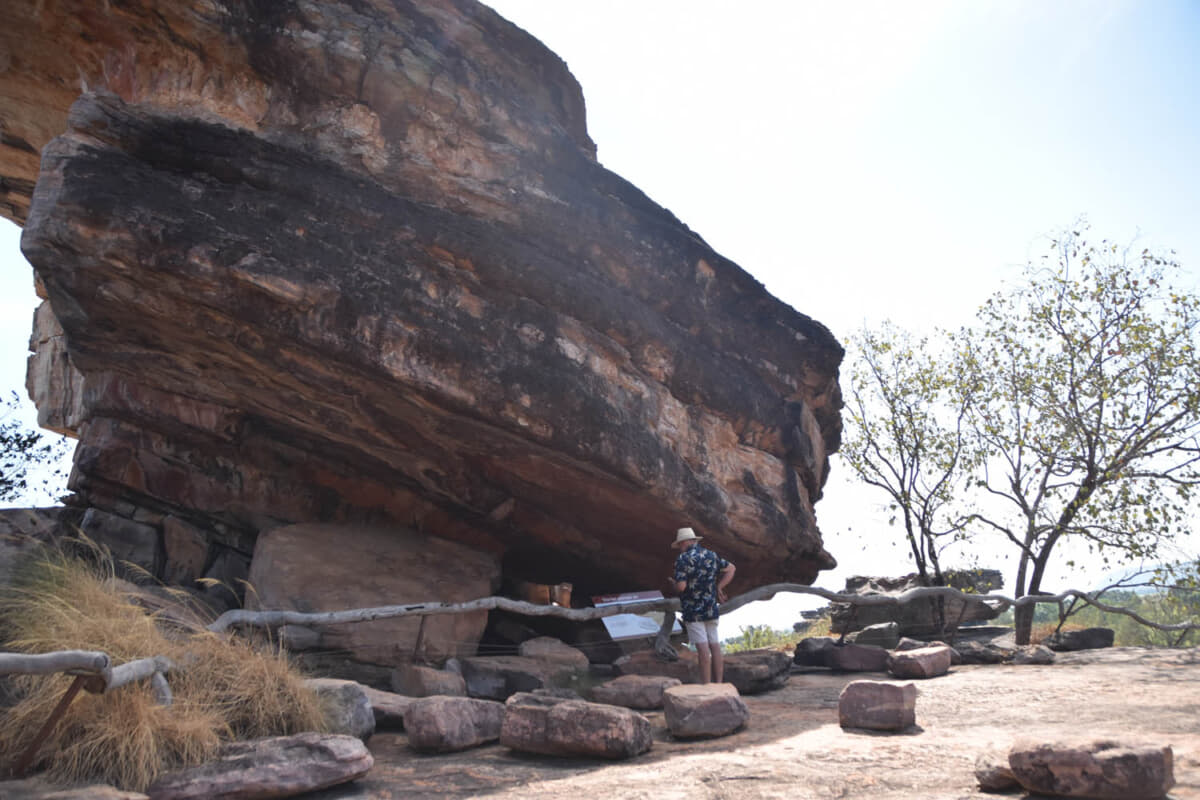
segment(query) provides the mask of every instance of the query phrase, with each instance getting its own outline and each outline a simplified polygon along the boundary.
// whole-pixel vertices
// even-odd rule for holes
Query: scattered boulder
[[[410,704],[414,702],[413,698],[364,686],[362,687],[368,698],[374,715],[376,730],[400,730],[404,728],[404,715]]]
[[[1017,649],[992,642],[984,642],[973,640],[957,641],[954,648],[960,656],[962,664],[996,664],[1003,663],[1013,660]]]
[[[868,626],[845,637],[847,642],[863,645],[872,645],[882,647],[889,650],[896,648],[900,639],[900,627],[898,623],[891,621]]]
[[[467,696],[466,682],[461,674],[447,670],[438,670],[431,667],[413,664],[407,664],[394,668],[391,677],[391,684],[394,692],[412,697],[445,696]]]
[[[901,651],[893,651],[888,657],[887,668],[895,677],[905,679],[912,678],[925,679],[945,675],[951,666],[951,648],[945,645],[931,645],[923,648]]]
[[[976,760],[974,773],[980,789],[986,792],[1006,792],[1020,786],[1008,763],[1007,756],[999,753],[985,753],[979,755]]]
[[[488,656],[460,659],[460,665],[468,696],[502,701],[519,692],[530,692],[535,689],[550,687],[567,682],[578,673],[574,668],[557,663],[521,656]]]
[[[1019,665],[1048,665],[1053,663],[1055,659],[1055,653],[1049,648],[1043,645],[1031,645],[1018,648],[1013,657],[1012,663]]]
[[[288,797],[349,782],[365,775],[373,765],[373,758],[361,739],[353,736],[308,732],[290,736],[274,737],[230,744],[223,747],[216,759],[200,766],[181,770],[162,776],[149,787],[147,794],[155,800],[219,800],[223,798],[251,799]]]
[[[589,666],[588,656],[582,651],[563,642],[553,637],[544,636],[528,640],[521,643],[518,648],[518,655],[525,657],[562,664],[578,671],[586,671]]]
[[[1129,745],[1107,740],[1049,743],[1034,741],[1023,741],[1015,744],[1009,754],[1009,764],[1015,777],[1026,790],[1032,793],[1071,797],[1093,798],[1097,800],[1153,800],[1164,797],[1174,784],[1172,747]]]
[[[680,738],[713,738],[728,735],[743,727],[749,718],[749,710],[742,700],[735,686],[729,683],[713,684],[676,685],[663,692],[663,705],[667,726],[673,736]]]
[[[785,652],[769,649],[761,649],[724,655],[724,682],[733,685],[741,695],[754,695],[780,688],[789,680],[792,658]]]
[[[1050,635],[1043,639],[1042,644],[1054,651],[1062,652],[1113,647],[1115,633],[1112,629],[1101,627],[1093,627],[1079,630],[1061,631]]]
[[[320,700],[329,732],[353,736],[365,741],[375,732],[375,713],[364,686],[353,681],[328,678],[315,678],[304,681],[305,685],[317,694]]]
[[[859,728],[877,730],[899,731],[915,725],[915,703],[917,692],[915,685],[872,681],[853,681],[845,686],[839,696],[839,724],[844,728]]]
[[[568,700],[519,692],[507,700],[500,739],[502,745],[518,751],[557,756],[620,759],[633,757],[649,750],[652,745],[650,722],[642,715],[630,709],[578,700]]]
[[[505,713],[505,705],[495,701],[463,697],[427,697],[413,701],[404,715],[409,747],[421,752],[456,752],[499,739]]]
[[[853,672],[882,672],[887,671],[889,652],[881,647],[870,645],[845,644],[840,646],[835,646],[827,652],[827,666],[836,671]]]
[[[829,667],[829,651],[835,647],[836,641],[830,637],[809,637],[799,641],[795,646],[793,661],[796,665],[804,666]]]
[[[664,691],[670,687],[682,685],[678,679],[664,676],[638,675],[625,675],[608,681],[593,688],[591,694],[593,702],[621,706],[634,709],[655,709],[662,708]]]

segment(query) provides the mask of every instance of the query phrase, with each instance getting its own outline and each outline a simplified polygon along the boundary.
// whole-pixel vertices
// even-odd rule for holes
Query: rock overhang
[[[673,527],[691,523],[735,562],[744,581],[810,581],[833,561],[823,548],[813,512],[840,434],[839,345],[822,325],[788,307],[631,185],[598,165],[582,119],[582,95],[558,59],[484,8],[467,2],[398,3],[383,27],[445,37],[445,26],[468,24],[480,32],[442,73],[465,81],[462,91],[487,119],[457,119],[462,146],[427,139],[448,124],[435,97],[426,105],[396,87],[373,107],[322,73],[303,92],[281,80],[322,54],[293,36],[298,17],[310,27],[350,9],[350,4],[296,5],[260,17],[243,4],[197,4],[240,11],[233,40],[226,25],[187,35],[236,54],[247,36],[280,52],[234,70],[293,98],[294,110],[317,109],[336,121],[307,128],[270,107],[253,125],[220,113],[230,100],[171,104],[116,84],[78,99],[62,136],[47,146],[22,242],[65,332],[70,358],[85,378],[75,488],[86,502],[176,508],[236,531],[293,521],[387,520],[499,552],[520,552],[532,578],[620,588],[660,584]],[[370,64],[403,62],[377,40]],[[496,52],[514,43],[536,55],[522,60]],[[539,67],[517,81],[513,61]],[[482,87],[502,87],[519,98],[490,96]],[[418,75],[393,75],[400,87],[417,83]],[[188,17],[182,1],[165,18]]]

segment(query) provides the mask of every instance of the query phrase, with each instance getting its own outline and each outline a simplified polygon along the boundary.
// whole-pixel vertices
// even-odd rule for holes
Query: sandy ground
[[[370,775],[354,784],[307,796],[324,800],[347,798],[570,798],[574,800],[611,800],[615,798],[869,798],[873,800],[995,798],[978,790],[973,774],[976,755],[988,751],[1005,751],[1017,738],[1032,737],[1048,740],[1083,735],[1170,745],[1174,748],[1176,785],[1169,798],[1200,798],[1200,650],[1113,649],[1061,655],[1052,666],[960,666],[944,677],[918,682],[917,727],[900,735],[841,730],[837,723],[837,697],[844,684],[855,679],[887,679],[881,674],[834,675],[820,669],[794,673],[784,689],[745,699],[751,714],[749,725],[731,737],[695,742],[674,741],[667,732],[661,712],[647,714],[654,728],[654,748],[636,759],[615,763],[522,756],[496,744],[457,754],[425,757],[407,749],[404,733],[379,733],[368,742],[377,762]]]

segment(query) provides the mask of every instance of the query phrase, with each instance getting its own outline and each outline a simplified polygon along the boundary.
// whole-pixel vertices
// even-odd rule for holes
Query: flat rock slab
[[[589,667],[589,657],[581,650],[553,637],[543,636],[521,642],[518,648],[518,655],[562,664],[579,671],[586,671]]]
[[[653,743],[650,722],[642,715],[628,708],[521,692],[507,701],[500,739],[502,745],[518,751],[555,756],[624,759],[639,755],[650,749]]]
[[[1094,627],[1080,630],[1064,631],[1052,634],[1045,639],[1042,643],[1054,651],[1065,652],[1113,647],[1115,633],[1112,629],[1101,627]]]
[[[640,675],[624,675],[592,688],[592,700],[599,703],[645,710],[663,708],[663,696],[666,689],[682,684],[678,679],[664,676]]]
[[[406,711],[405,722],[410,747],[420,752],[456,752],[499,739],[505,712],[505,705],[496,701],[462,697],[430,697],[415,700]]]
[[[304,681],[305,686],[317,694],[321,704],[329,732],[354,736],[366,741],[375,731],[375,712],[363,685],[354,681],[328,678],[312,678]]]
[[[897,731],[903,730],[915,724],[915,702],[917,691],[915,685],[872,681],[855,681],[846,685],[840,694],[838,702],[839,724],[844,728],[858,728],[874,730]]]
[[[786,652],[771,650],[757,650],[752,651],[724,654],[724,681],[733,684],[741,695],[752,695],[777,689],[785,685],[790,677],[792,659]],[[619,675],[655,675],[675,678],[684,683],[697,683],[699,679],[697,656],[692,650],[680,649],[678,661],[666,661],[659,659],[653,651],[639,651],[619,658],[613,665]]]
[[[366,775],[373,765],[374,759],[361,739],[354,736],[308,732],[292,736],[274,737],[231,744],[223,748],[217,759],[201,766],[182,770],[160,777],[146,792],[152,800],[252,800],[287,797],[349,782]]]
[[[1091,798],[1095,800],[1156,800],[1163,797],[1174,786],[1173,753],[1171,746],[1146,746],[1106,740],[1049,743],[1026,740],[1015,744],[1009,754],[1009,764],[1017,780],[1028,792],[1068,797]]]
[[[888,658],[888,669],[896,678],[907,679],[911,678],[924,679],[945,675],[949,671],[952,660],[952,649],[945,645],[934,645],[925,647],[901,651],[893,651]]]
[[[749,711],[734,685],[727,683],[715,684],[696,684],[671,687],[664,692],[663,704],[667,726],[673,736],[680,738],[711,738],[729,735],[744,726],[749,718]]]

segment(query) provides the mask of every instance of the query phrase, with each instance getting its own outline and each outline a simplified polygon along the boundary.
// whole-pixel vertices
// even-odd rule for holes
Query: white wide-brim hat
[[[702,537],[697,536],[692,528],[688,527],[684,527],[677,530],[675,539],[671,546],[676,549],[680,544],[687,542],[700,540]]]

